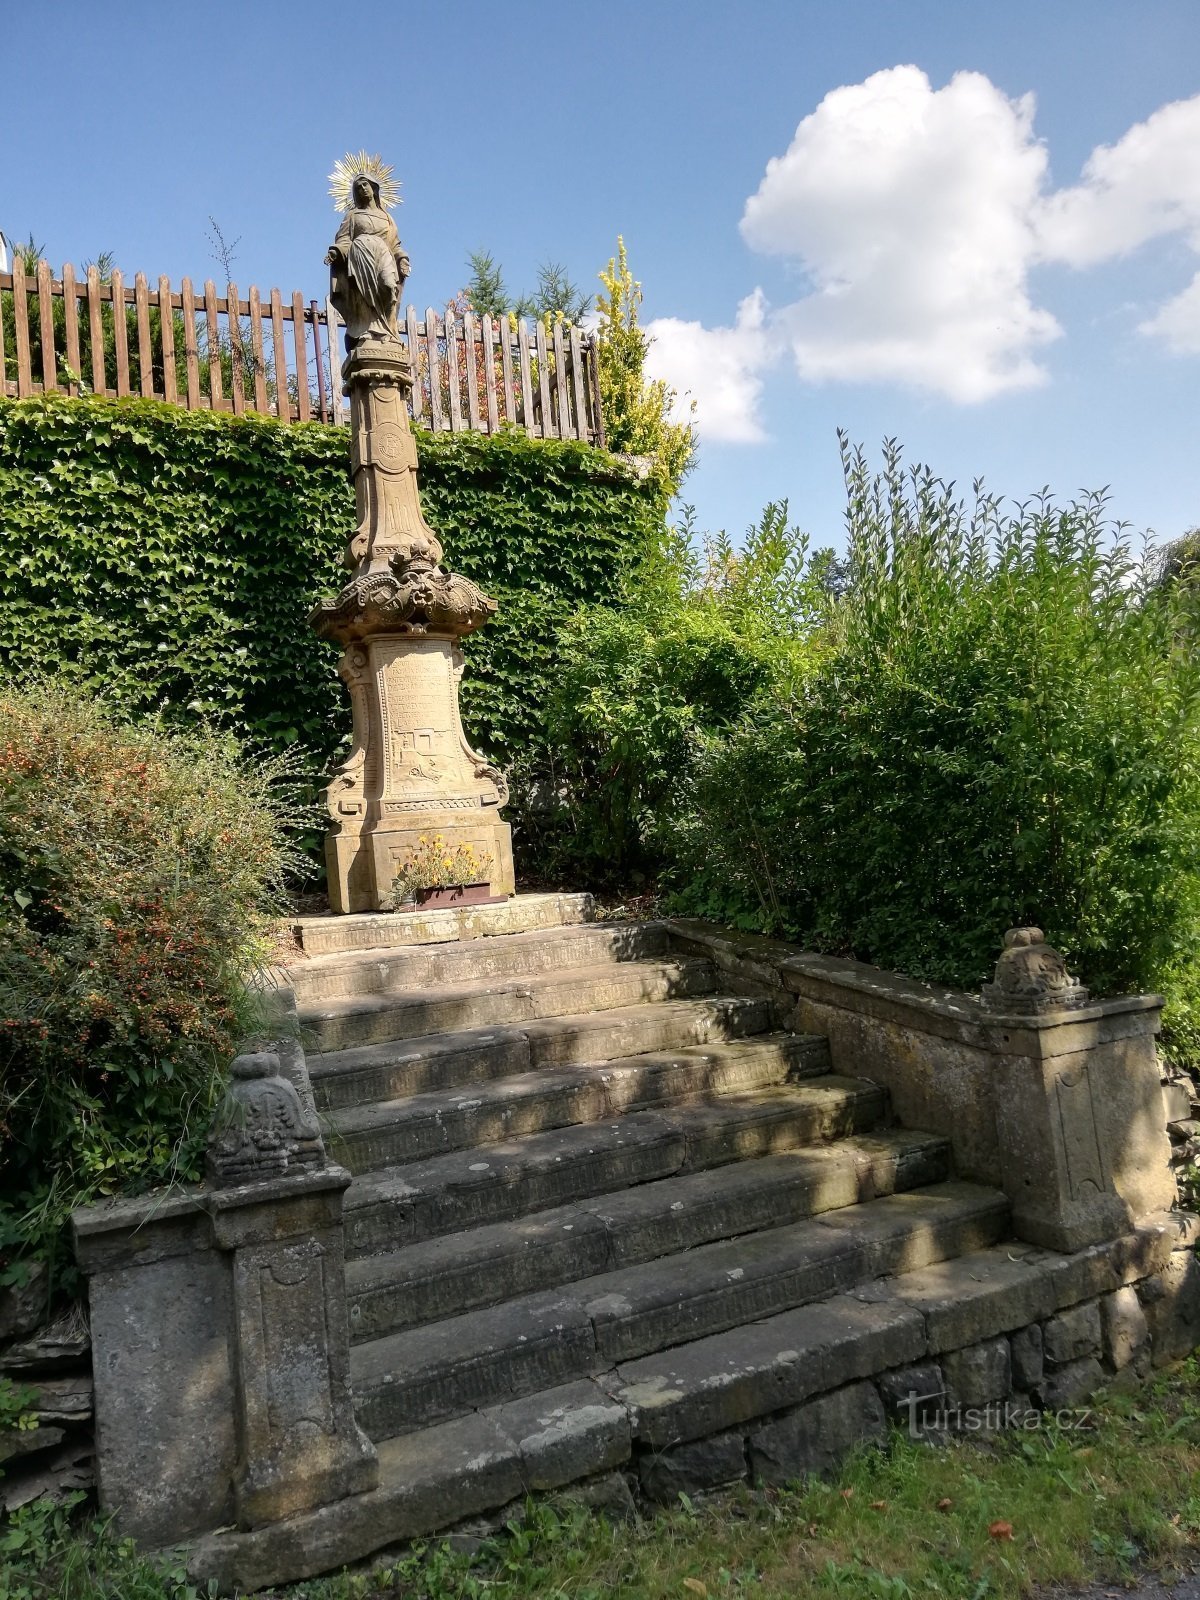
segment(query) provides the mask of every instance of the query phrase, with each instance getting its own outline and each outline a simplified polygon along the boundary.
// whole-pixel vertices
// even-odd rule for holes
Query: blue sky
[[[789,497],[793,517],[820,542],[840,542],[842,497],[835,428],[874,448],[886,434],[963,485],[980,472],[1003,494],[1111,485],[1115,514],[1169,537],[1200,521],[1200,11],[1198,0],[863,0],[545,4],[260,4],[35,6],[0,0],[4,130],[0,159],[0,229],[41,241],[54,265],[111,250],[127,272],[212,275],[209,215],[235,240],[237,281],[323,293],[322,257],[335,223],[325,177],[339,154],[365,146],[395,163],[405,188],[398,226],[413,258],[412,299],[441,306],[463,283],[468,250],[491,248],[518,290],[552,257],[590,288],[623,233],[657,339],[653,360],[697,396],[700,462],[684,488],[703,525],[741,531],[769,498]]]

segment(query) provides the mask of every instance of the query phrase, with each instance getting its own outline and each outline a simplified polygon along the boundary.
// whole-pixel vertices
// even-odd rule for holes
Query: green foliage
[[[600,319],[599,376],[607,446],[614,451],[652,457],[671,494],[675,493],[690,467],[695,449],[695,431],[693,423],[670,420],[677,393],[662,380],[648,380],[644,369],[649,340],[638,319],[643,290],[629,268],[624,240],[618,237],[618,254],[599,275],[606,292],[596,300]]]
[[[815,626],[831,604],[825,578],[831,558],[827,551],[809,559],[807,536],[788,524],[786,501],[768,506],[737,552],[723,533],[696,547],[693,514],[686,509],[681,528],[666,531],[628,580],[618,605],[588,608],[571,621],[562,637],[562,661],[546,711],[552,748],[559,754],[541,821],[548,842],[593,883],[619,885],[646,878],[661,864],[685,813],[690,774],[708,740],[731,729],[752,706],[792,693],[814,659]]]
[[[470,276],[461,296],[478,315],[489,314],[494,317],[507,316],[579,324],[591,309],[592,297],[581,292],[560,262],[546,261],[539,266],[536,287],[533,292],[512,297],[505,287],[502,269],[490,251],[480,250],[468,254]]]
[[[677,904],[919,976],[973,988],[990,969],[1005,927],[1036,921],[1098,993],[1165,988],[1177,1039],[1194,1039],[1200,900],[1200,663],[1193,646],[1195,601],[1188,585],[1156,586],[1154,560],[1134,552],[1125,531],[1107,521],[1101,495],[1057,507],[1046,494],[1007,513],[978,487],[971,512],[926,470],[905,474],[897,448],[888,446],[883,474],[871,476],[861,452],[847,453],[849,582],[824,631],[824,657],[799,694],[753,705],[727,738],[709,743],[696,767],[686,816],[675,832]]]
[[[301,747],[313,782],[330,769],[349,736],[349,711],[336,671],[337,649],[315,639],[304,620],[315,598],[340,583],[343,540],[355,522],[346,430],[317,424],[287,426],[259,417],[234,418],[140,401],[71,400],[54,396],[0,404],[0,665],[15,677],[44,669],[68,672],[82,694],[100,694],[135,713],[156,712],[171,724],[212,723],[269,752]],[[456,569],[477,580],[501,602],[498,619],[468,641],[463,713],[475,743],[504,765],[519,753],[536,767],[544,742],[540,711],[557,670],[557,629],[582,603],[608,600],[618,591],[626,568],[654,537],[665,515],[660,485],[640,482],[605,453],[572,441],[535,441],[512,429],[496,436],[417,433],[423,504]]]
[[[99,703],[60,684],[0,692],[0,1253],[54,1253],[71,1207],[83,1200],[198,1175],[203,1138],[222,1072],[249,1022],[243,982],[265,951],[271,919],[279,913],[285,876],[298,865],[286,830],[295,813],[282,763],[248,764],[230,736],[122,723]]]
[[[512,310],[512,302],[504,283],[502,270],[489,250],[472,251],[467,257],[471,275],[462,293],[478,315],[488,314],[494,318],[507,315]]]
[[[0,1529],[0,1595],[5,1600],[129,1600],[215,1600],[216,1584],[198,1586],[189,1581],[181,1553],[152,1558],[141,1553],[132,1539],[119,1536],[109,1520],[93,1519],[82,1525],[79,1520],[85,1495],[75,1491],[59,1505],[46,1498],[24,1505],[14,1512]]]

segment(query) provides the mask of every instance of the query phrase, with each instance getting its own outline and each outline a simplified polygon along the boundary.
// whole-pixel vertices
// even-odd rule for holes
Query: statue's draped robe
[[[397,312],[402,284],[401,272],[408,267],[394,223],[386,211],[376,206],[357,207],[347,215],[338,232],[334,243],[343,260],[335,264],[331,284],[331,299],[346,325],[347,343],[351,347],[366,338],[398,338]]]

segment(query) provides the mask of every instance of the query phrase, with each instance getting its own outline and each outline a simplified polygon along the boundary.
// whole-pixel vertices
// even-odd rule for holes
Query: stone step
[[[823,1212],[947,1179],[950,1147],[945,1139],[898,1130],[663,1180],[544,1211],[515,1221],[488,1225],[348,1263],[347,1279],[351,1338],[356,1342],[458,1315],[475,1308],[756,1231],[784,1226]]]
[[[600,1012],[553,1017],[513,1027],[470,1029],[308,1056],[310,1075],[318,1108],[332,1110],[489,1081],[551,1066],[593,1063],[765,1032],[771,1026],[772,1012],[767,1000],[743,997],[693,1000],[616,1007]]]
[[[634,1110],[706,1100],[728,1093],[752,1093],[801,1074],[826,1072],[828,1061],[826,1041],[786,1035],[768,1049],[721,1049],[713,1046],[673,1052],[652,1053],[582,1065],[554,1064],[491,1082],[371,1104],[333,1113],[325,1118],[326,1144],[333,1158],[354,1173],[424,1160],[437,1154],[489,1144],[565,1126],[604,1121]]]
[[[852,1448],[866,1430],[850,1428],[826,1442],[827,1403],[861,1393],[863,1381],[890,1375],[889,1406],[914,1383],[913,1367],[1026,1327],[1142,1275],[1169,1257],[1179,1218],[1162,1216],[1133,1235],[1068,1256],[1012,1242],[960,1256],[619,1365],[601,1374],[530,1393],[379,1442],[380,1482],[376,1490],[248,1531],[226,1528],[197,1540],[188,1563],[193,1580],[227,1593],[275,1587],[360,1561],[402,1541],[428,1538],[469,1517],[501,1512],[529,1496],[607,1474],[669,1470],[677,1448],[689,1459],[682,1480],[712,1484],[749,1475],[758,1483],[800,1476],[813,1468],[812,1430],[820,1426],[827,1459]]]
[[[350,1258],[526,1215],[682,1173],[697,1172],[803,1148],[862,1133],[876,1127],[886,1111],[886,1094],[875,1084],[827,1076],[747,1095],[725,1096],[710,1104],[693,1104],[629,1114],[604,1124],[567,1127],[357,1177],[345,1195],[345,1247]]]
[[[438,944],[588,922],[594,917],[594,901],[589,893],[549,893],[519,894],[500,904],[459,909],[431,910],[416,909],[386,913],[363,913],[337,916],[330,914],[296,918],[291,924],[301,949],[308,957],[402,945]]]
[[[699,1340],[887,1276],[910,1271],[994,1244],[1008,1230],[1009,1204],[1000,1192],[970,1184],[944,1183],[913,1193],[899,1194],[593,1277],[354,1346],[350,1357],[359,1420],[373,1439],[394,1436],[484,1406],[611,1370],[616,1365]]]
[[[617,963],[579,969],[566,973],[553,972],[508,979],[483,979],[389,993],[313,1002],[298,1009],[301,1027],[314,1037],[316,1051],[331,1052],[353,1046],[481,1027],[490,1027],[570,1014],[596,1012],[711,993],[715,987],[714,968],[706,958],[685,957],[677,960]]]
[[[539,974],[627,961],[661,958],[667,954],[668,936],[664,922],[577,924],[435,946],[395,946],[316,958],[290,966],[287,974],[300,1006],[323,999],[385,993],[427,986]]]

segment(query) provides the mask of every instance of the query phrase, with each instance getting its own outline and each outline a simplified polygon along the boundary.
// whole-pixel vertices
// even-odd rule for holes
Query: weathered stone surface
[[[1118,1238],[1068,1254],[1047,1254],[1042,1258],[1051,1278],[1056,1306],[1063,1307],[1096,1297],[1150,1275],[1162,1268],[1169,1259],[1173,1240],[1178,1237],[1178,1227],[1173,1216],[1160,1214],[1146,1219],[1134,1229]]]
[[[498,904],[456,909],[404,909],[391,913],[369,913],[343,916],[327,915],[299,918],[293,925],[301,947],[306,954],[314,956],[403,945],[441,944],[591,921],[596,907],[590,893],[522,893]]]
[[[284,1075],[279,1055],[272,1051],[242,1053],[232,1062],[229,1086],[210,1130],[205,1169],[210,1183],[226,1187],[261,1179],[270,1179],[321,1168],[327,1163],[319,1127],[290,1078]]]
[[[1043,1347],[1046,1362],[1054,1367],[1063,1366],[1085,1356],[1098,1355],[1101,1345],[1101,1322],[1099,1305],[1094,1302],[1088,1302],[1059,1313],[1046,1321],[1043,1328]]]
[[[1181,1078],[1162,1082],[1161,1088],[1163,1099],[1163,1120],[1166,1125],[1186,1120],[1191,1117],[1192,1097],[1190,1079]]]
[[[1105,1359],[1118,1371],[1126,1367],[1136,1354],[1149,1340],[1149,1326],[1133,1286],[1126,1286],[1102,1298],[1100,1302],[1100,1315]]]
[[[638,1510],[627,1474],[620,1472],[609,1472],[562,1490],[550,1497],[549,1503],[553,1508],[565,1510],[584,1509],[611,1522],[619,1522],[636,1519]]]
[[[96,1450],[101,1509],[116,1516],[121,1530],[152,1548],[229,1523],[233,1515],[233,1476],[237,1455],[235,1384],[230,1345],[233,1316],[231,1275],[219,1251],[208,1249],[162,1259],[145,1268],[135,1266],[93,1274],[88,1282],[96,1382]]]
[[[1021,1327],[1050,1313],[1055,1307],[1050,1270],[1036,1252],[1001,1247],[978,1252],[965,1259],[947,1261],[906,1275],[894,1285],[894,1292],[906,1304],[918,1311],[924,1319],[930,1352],[936,1354],[965,1347]]]
[[[628,1413],[592,1382],[581,1382],[501,1405],[491,1415],[497,1429],[517,1445],[524,1483],[530,1491],[546,1490],[619,1467],[628,1462],[631,1452],[631,1431]]]
[[[237,1518],[245,1527],[368,1488],[375,1478],[375,1454],[354,1420],[347,1380],[348,1353],[339,1220],[347,1173],[328,1168],[227,1189],[143,1198],[75,1213],[78,1260],[88,1273],[95,1372],[98,1472],[102,1506],[117,1514],[120,1528],[149,1544],[164,1544]]]
[[[663,959],[667,956],[667,928],[661,921],[631,923],[577,923],[510,934],[500,938],[478,938],[435,945],[391,945],[381,949],[295,960],[285,971],[299,1003],[307,1005],[321,999],[378,994],[431,986],[539,975],[618,962]]]
[[[925,1176],[934,1180],[944,1172],[946,1144],[896,1133],[686,1175],[543,1211],[510,1222],[472,1228],[351,1263],[348,1273],[352,1338],[357,1341],[626,1266],[668,1257],[706,1244],[793,1223],[833,1207],[853,1204],[856,1195],[889,1194]]]
[[[1008,1396],[1013,1386],[1011,1353],[1008,1338],[999,1337],[944,1355],[942,1365],[952,1405],[967,1408],[978,1408]]]
[[[195,1582],[215,1581],[223,1593],[240,1586],[245,1591],[301,1580],[361,1559],[389,1545],[427,1534],[525,1495],[518,1444],[503,1434],[486,1414],[471,1414],[406,1437],[390,1439],[380,1448],[380,1484],[376,1490],[249,1532],[228,1531],[208,1534],[193,1545],[187,1565]]]
[[[1028,926],[1009,929],[1004,936],[1002,953],[997,964],[993,981],[983,986],[981,997],[985,1009],[1004,1015],[1037,1015],[1055,1011],[1078,1009],[1087,1004],[1090,997],[1086,988],[1068,974],[1063,957],[1047,943],[1041,928]]]
[[[1072,1251],[1128,1229],[1131,1222],[1174,1203],[1154,1044],[1162,1002],[1149,995],[1082,1005],[1083,994],[1059,972],[1058,999],[1069,993],[1073,1008],[1009,1017],[993,1013],[977,999],[851,962],[799,952],[786,956],[765,942],[744,957],[758,969],[772,967],[796,999],[792,1023],[802,1030],[829,1035],[834,1069],[859,1071],[886,1086],[900,1121],[951,1137],[959,1173],[983,1182],[1002,1182],[1014,1203],[1018,1234],[1053,1249]],[[730,934],[689,923],[679,925],[681,938],[690,950],[710,950],[717,962],[730,962]],[[1046,946],[1006,952],[1009,958],[1034,958],[1043,979]]]
[[[353,1380],[359,1418],[369,1434],[379,1439],[406,1432],[473,1407],[494,1406],[504,1399],[558,1386],[593,1373],[599,1365],[590,1321],[577,1302],[548,1293],[529,1297],[427,1327],[408,1330],[357,1346],[352,1353]]]
[[[844,1290],[886,1271],[902,1271],[909,1255],[921,1262],[973,1248],[981,1229],[992,1239],[1002,1227],[1005,1213],[1003,1198],[977,1186],[950,1183],[915,1194],[893,1196],[779,1229],[761,1232],[579,1282],[568,1290],[587,1309],[599,1352],[609,1363],[627,1360],[669,1344],[700,1338]]]
[[[63,1427],[39,1425],[36,1429],[0,1429],[0,1464],[49,1449],[63,1442],[66,1435]]]
[[[48,1310],[48,1272],[45,1263],[33,1262],[27,1268],[24,1281],[0,1287],[0,1341],[23,1338],[34,1332],[45,1318]]]
[[[1159,1365],[1185,1357],[1200,1345],[1200,1261],[1192,1249],[1173,1251],[1162,1270],[1151,1277],[1142,1285],[1141,1299],[1151,1336],[1154,1364]]]
[[[607,1391],[631,1410],[636,1440],[659,1449],[727,1429],[796,1404],[831,1385],[835,1386],[913,1361],[925,1353],[921,1315],[895,1299],[873,1303],[845,1295],[622,1365],[614,1375],[600,1380]]]
[[[656,1113],[637,1113],[611,1125],[571,1127],[491,1146],[485,1151],[469,1150],[357,1179],[347,1204],[347,1246],[352,1255],[385,1249],[395,1238],[418,1240],[439,1236],[458,1229],[503,1220],[621,1187],[640,1184],[678,1172],[685,1158],[682,1132]]]
[[[1098,1360],[1093,1356],[1085,1356],[1047,1374],[1034,1393],[1037,1401],[1045,1411],[1055,1411],[1077,1407],[1090,1397],[1104,1382],[1105,1374]]]
[[[435,987],[321,1001],[300,1010],[301,1021],[315,1035],[320,1051],[338,1051],[354,1046],[477,1028],[489,1028],[545,1018],[607,1011],[657,1000],[677,999],[710,993],[714,986],[712,965],[700,959],[619,963],[511,978],[473,980]]]
[[[947,1384],[941,1365],[936,1362],[923,1362],[880,1374],[875,1381],[889,1419],[906,1428],[913,1428],[945,1407],[947,1400]]]
[[[417,1094],[461,1088],[528,1071],[530,1063],[528,1037],[520,1027],[451,1031],[433,1036],[351,1048],[312,1057],[309,1065],[316,1104],[334,1123],[343,1111],[375,1101],[398,1100]]]
[[[749,1431],[748,1452],[754,1481],[782,1485],[810,1474],[821,1475],[833,1472],[850,1451],[867,1442],[881,1442],[886,1434],[887,1423],[883,1404],[872,1382],[858,1382],[802,1405],[784,1417]]]
[[[681,1494],[691,1494],[746,1478],[748,1468],[745,1440],[740,1430],[717,1434],[669,1449],[644,1453],[637,1462],[641,1490],[649,1499],[661,1504],[675,1504]]]
[[[1036,1388],[1042,1380],[1044,1369],[1043,1335],[1040,1324],[1035,1323],[1015,1331],[1010,1340],[1013,1388],[1017,1391],[1025,1394]]]

